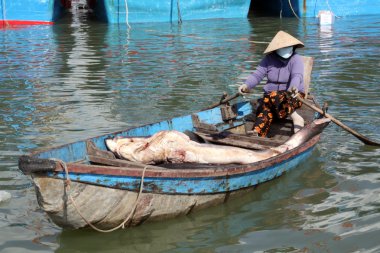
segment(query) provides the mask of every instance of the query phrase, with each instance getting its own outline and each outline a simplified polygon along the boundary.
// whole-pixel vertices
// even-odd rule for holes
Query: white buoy
[[[4,191],[0,191],[0,203],[4,202],[10,199],[11,199],[11,194],[8,192]]]
[[[334,21],[334,15],[332,11],[322,10],[323,11],[319,11],[318,16],[320,26],[321,25],[332,25]]]

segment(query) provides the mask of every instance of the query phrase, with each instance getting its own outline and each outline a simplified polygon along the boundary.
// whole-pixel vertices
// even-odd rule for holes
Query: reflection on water
[[[321,102],[329,102],[329,112],[368,137],[379,140],[379,92],[377,88],[380,51],[379,17],[356,17],[337,19],[332,26],[318,26],[313,18],[300,23],[295,19],[264,18],[198,21],[186,22],[181,26],[166,24],[136,24],[130,30],[126,26],[97,23],[78,13],[71,18],[51,27],[34,27],[0,31],[0,99],[0,190],[11,191],[12,201],[0,204],[0,252],[249,252],[256,251],[279,252],[322,252],[379,251],[379,174],[378,169],[380,149],[364,146],[352,136],[332,124],[327,130],[309,162],[279,179],[260,186],[253,192],[220,206],[166,222],[158,222],[127,230],[104,235],[87,230],[79,231],[64,231],[52,224],[38,206],[30,179],[17,170],[17,157],[31,149],[56,145],[125,128],[189,113],[202,108],[218,100],[223,92],[235,93],[239,75],[255,67],[262,57],[266,44],[280,28],[300,38],[307,45],[300,53],[315,57],[312,81],[312,91]],[[257,88],[255,97],[261,92]]]

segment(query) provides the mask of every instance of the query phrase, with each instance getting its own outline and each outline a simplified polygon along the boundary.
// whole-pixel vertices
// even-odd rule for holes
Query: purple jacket
[[[295,53],[287,60],[282,59],[274,53],[270,53],[263,58],[259,65],[253,73],[249,76],[245,82],[248,86],[251,89],[258,85],[262,79],[266,76],[268,80],[263,89],[265,93],[268,93],[275,90],[287,90],[291,91],[292,87],[296,87],[299,92],[304,92],[304,82],[303,78],[304,68],[303,60],[301,56]]]

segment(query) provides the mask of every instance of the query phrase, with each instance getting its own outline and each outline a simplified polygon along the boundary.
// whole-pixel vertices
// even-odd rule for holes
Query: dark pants
[[[286,91],[273,91],[268,94],[264,94],[263,100],[257,110],[256,115],[256,120],[253,129],[257,132],[259,136],[263,137],[267,136],[272,122],[274,118],[283,119],[287,118],[291,114],[298,108],[302,107],[302,102],[290,96],[287,96]],[[304,94],[301,93],[301,96],[304,97]]]

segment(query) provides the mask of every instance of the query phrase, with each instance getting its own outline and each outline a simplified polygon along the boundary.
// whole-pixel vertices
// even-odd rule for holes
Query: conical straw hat
[[[264,54],[267,54],[281,48],[287,47],[291,46],[304,47],[304,44],[300,41],[294,37],[287,33],[283,31],[279,31],[272,40],[264,52]]]

